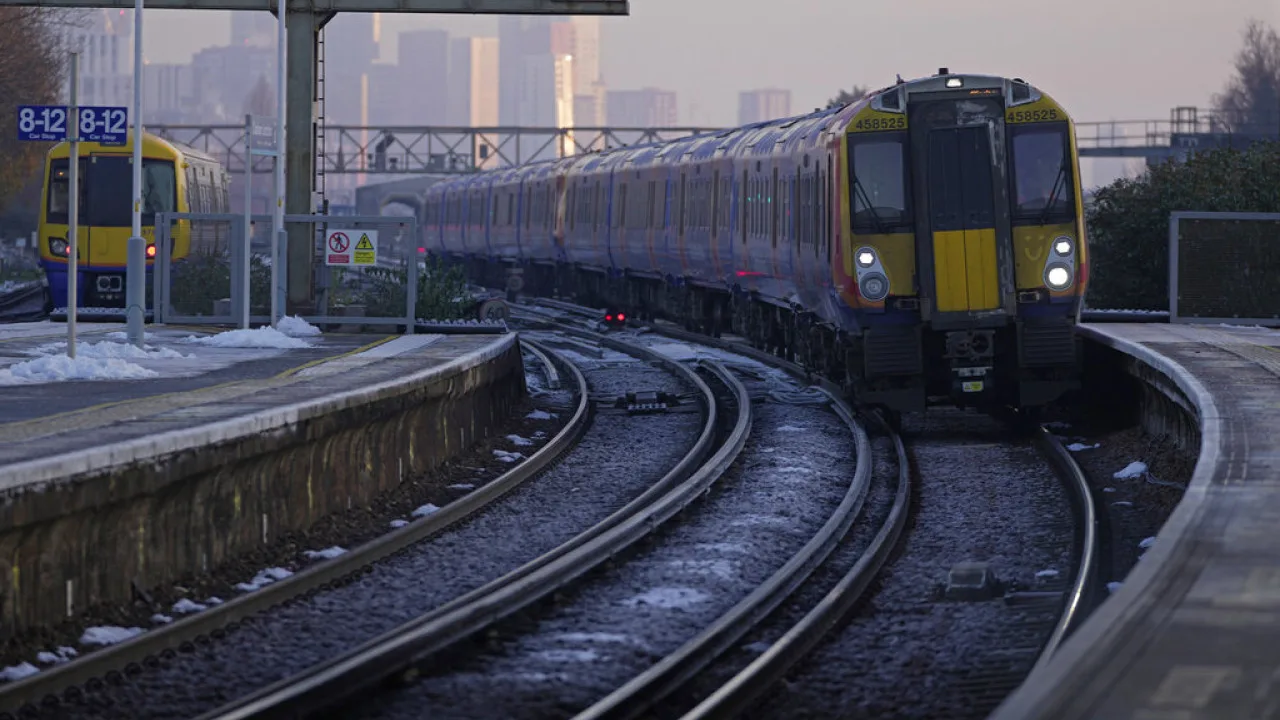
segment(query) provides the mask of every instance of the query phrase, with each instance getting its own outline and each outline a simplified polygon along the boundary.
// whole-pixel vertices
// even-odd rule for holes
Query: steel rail
[[[529,352],[529,354],[535,357],[543,367],[543,374],[547,381],[549,389],[554,390],[560,389],[561,381],[558,372],[548,356],[532,344],[526,344],[526,348]]]
[[[81,684],[94,691],[101,686],[103,676],[112,681],[142,673],[144,667],[158,667],[161,657],[172,658],[178,649],[186,649],[235,629],[239,621],[312,592],[339,586],[368,566],[454,526],[517,487],[562,456],[587,429],[592,414],[586,377],[568,361],[561,360],[573,379],[578,397],[577,409],[564,427],[542,448],[504,474],[433,513],[387,533],[333,559],[327,560],[265,587],[73,661],[0,687],[0,712],[19,713],[24,705],[57,700],[61,690],[71,702],[82,696]],[[538,345],[521,337],[521,342],[532,348]],[[547,349],[539,347],[541,353],[555,355]]]
[[[643,538],[702,495],[736,459],[746,441],[751,425],[751,403],[744,387],[724,367],[710,363],[709,368],[730,388],[737,400],[738,416],[733,429],[718,450],[695,470],[715,436],[718,419],[715,398],[710,388],[690,368],[645,347],[598,337],[601,343],[635,356],[643,356],[684,373],[699,390],[707,407],[707,422],[700,439],[680,463],[644,493],[595,526],[556,549],[495,580],[335,658],[315,666],[201,716],[200,720],[307,716],[339,705],[392,677],[413,674],[419,663],[559,590]]]
[[[854,436],[857,460],[852,480],[842,501],[819,531],[782,567],[703,631],[653,666],[601,700],[575,716],[575,720],[630,719],[642,716],[662,699],[685,684],[739,640],[797,590],[841,542],[861,512],[869,490],[873,464],[870,442],[865,430],[857,420],[851,407],[824,389],[836,411]]]
[[[1084,473],[1071,455],[1045,426],[1041,425],[1034,432],[1034,441],[1038,448],[1050,461],[1076,509],[1079,528],[1079,560],[1072,586],[1067,594],[1063,612],[1028,676],[1038,671],[1050,661],[1062,642],[1085,616],[1089,598],[1096,597],[1098,578],[1099,514],[1095,505],[1092,491]]]
[[[894,501],[887,520],[854,566],[816,606],[750,664],[681,718],[685,720],[733,717],[744,711],[773,684],[783,679],[787,671],[817,645],[826,633],[842,619],[864,595],[873,580],[888,560],[908,520],[911,483],[909,464],[901,437],[892,431],[882,419],[875,415],[877,425],[893,439],[899,470]]]

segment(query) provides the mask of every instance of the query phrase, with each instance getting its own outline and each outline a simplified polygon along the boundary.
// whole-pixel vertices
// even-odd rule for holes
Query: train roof
[[[209,154],[182,143],[143,130],[143,155],[191,158],[219,165],[223,164],[218,159]],[[105,145],[94,142],[80,142],[80,155],[98,153],[131,153],[133,148],[133,133],[131,128],[124,145]],[[52,146],[46,155],[50,158],[67,158],[70,153],[70,141],[62,141]]]

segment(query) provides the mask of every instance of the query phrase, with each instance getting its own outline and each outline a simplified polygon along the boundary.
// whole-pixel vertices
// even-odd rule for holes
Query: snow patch
[[[1116,488],[1112,487],[1104,487],[1103,490],[1104,493],[1113,493],[1117,492]]]
[[[516,434],[506,435],[506,439],[517,446],[532,446],[533,442],[529,439],[520,436]]]
[[[159,373],[117,358],[102,358],[80,355],[73,359],[65,355],[52,355],[21,362],[0,370],[0,386],[50,382],[62,380],[130,380],[156,377]]]
[[[80,643],[86,645],[110,645],[122,642],[143,633],[144,629],[136,627],[127,628],[116,626],[94,626],[86,629],[80,639]]]
[[[791,425],[783,425],[777,428],[777,432],[805,432],[805,428],[795,426]]]
[[[172,608],[173,612],[179,614],[186,614],[200,612],[206,610],[207,606],[193,601],[187,598],[183,598],[175,603]]]
[[[415,517],[425,517],[438,511],[440,508],[433,504],[428,503],[414,510],[411,514]]]
[[[347,550],[339,546],[333,546],[331,547],[317,551],[304,551],[304,555],[310,559],[333,559],[347,552]]]
[[[449,489],[462,490],[471,490],[475,488],[475,484],[471,483],[458,483],[447,486]]]
[[[1115,593],[1121,588],[1122,584],[1121,582],[1108,582],[1107,587],[1109,593]]]
[[[23,662],[18,665],[6,667],[0,673],[0,679],[7,681],[16,681],[30,676],[39,673],[39,669],[27,662]]]
[[[554,662],[591,662],[599,659],[599,654],[591,650],[552,649],[535,653],[535,657]]]
[[[399,528],[407,526],[409,523],[409,521],[401,519],[398,519],[390,521],[390,526],[393,528]]]
[[[1129,501],[1116,501],[1112,503],[1112,507],[1132,507],[1133,503]]]
[[[155,359],[188,359],[192,357],[166,347],[145,346],[140,348],[126,342],[104,342],[99,343],[85,342],[76,342],[76,356],[106,359],[142,360]],[[63,341],[39,346],[27,352],[35,355],[46,356],[66,353],[67,343]]]
[[[515,452],[510,452],[494,448],[493,453],[499,461],[507,463],[515,462],[525,457],[523,454]]]
[[[1134,461],[1121,470],[1113,474],[1113,478],[1118,479],[1133,479],[1141,477],[1147,472],[1148,467],[1145,463],[1138,461]]]
[[[758,654],[762,654],[770,649],[771,644],[762,641],[758,641],[744,646],[744,650]]]
[[[262,327],[255,329],[242,329],[224,332],[208,336],[188,336],[179,342],[223,348],[293,349],[302,349],[312,347],[309,343],[297,338],[287,335],[272,327]]]
[[[223,604],[224,601],[220,598],[216,596],[211,596],[204,601],[206,605],[213,606]]]
[[[37,661],[44,664],[51,664],[53,665],[65,663],[78,656],[78,651],[71,647],[65,646],[59,646],[55,652],[46,651],[42,651],[37,654]]]
[[[150,621],[157,624],[168,624],[173,622],[173,617],[158,613],[157,613],[151,616]]]
[[[1051,578],[1058,577],[1060,573],[1055,569],[1047,569],[1039,571],[1035,574],[1035,577],[1040,578]]]
[[[260,571],[251,581],[237,584],[235,588],[245,592],[254,591],[264,586],[279,580],[282,580],[292,575],[292,571],[278,567],[272,567]]]
[[[1139,547],[1143,549],[1148,549],[1152,547],[1156,541],[1156,537],[1152,536],[1144,539],[1139,543]]]
[[[614,643],[632,643],[634,640],[625,635],[615,633],[593,632],[571,632],[557,635],[556,638],[567,642],[591,642]]]
[[[653,588],[640,595],[624,600],[622,604],[631,607],[636,607],[642,605],[648,605],[664,609],[680,609],[687,608],[709,599],[709,595],[692,588],[676,587]]]
[[[526,416],[526,419],[539,420],[549,420],[557,418],[558,415],[549,413],[539,409],[535,409]]]
[[[298,337],[317,336],[321,334],[320,328],[310,324],[305,320],[296,316],[285,316],[276,323],[276,329],[283,334],[293,337]]]
[[[1086,450],[1095,449],[1100,447],[1100,443],[1091,445],[1087,445],[1080,443],[1073,443],[1065,447],[1066,449],[1072,452],[1078,452]]]

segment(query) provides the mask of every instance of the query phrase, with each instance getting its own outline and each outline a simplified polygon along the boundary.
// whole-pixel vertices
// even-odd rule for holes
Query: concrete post
[[[311,215],[314,211],[311,202],[315,171],[314,140],[316,67],[318,34],[324,17],[314,12],[289,10],[286,19],[287,47],[287,101],[285,151],[288,185],[286,193],[285,210],[288,215]],[[295,224],[287,228],[287,314],[311,314],[313,310],[312,283],[314,255],[314,230],[310,225]]]

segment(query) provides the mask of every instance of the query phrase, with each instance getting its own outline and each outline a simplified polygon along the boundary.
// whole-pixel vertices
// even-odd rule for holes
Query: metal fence
[[[155,277],[152,293],[157,322],[177,324],[239,325],[245,296],[242,285],[246,263],[248,267],[250,323],[271,323],[272,216],[252,215],[248,248],[245,242],[245,216],[228,213],[164,213],[157,215]],[[302,317],[313,324],[404,325],[411,334],[416,320],[420,272],[416,239],[416,217],[285,215],[285,235],[278,240],[282,264],[287,260],[287,237],[301,232],[311,235],[315,244],[311,268],[316,312]],[[286,268],[282,266],[276,286],[282,314]]]
[[[1280,220],[1280,214],[1260,213],[1174,212],[1170,217],[1169,242],[1169,271],[1170,321],[1178,323],[1232,323],[1266,325],[1280,325]]]

